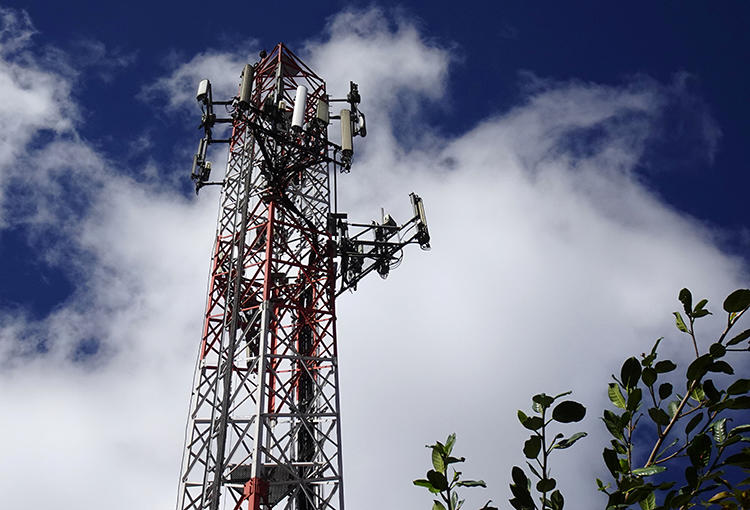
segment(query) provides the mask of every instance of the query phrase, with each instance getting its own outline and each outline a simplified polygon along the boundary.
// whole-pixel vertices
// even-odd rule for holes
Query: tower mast
[[[352,137],[366,134],[358,87],[352,82],[346,99],[330,99],[324,81],[280,42],[269,55],[262,51],[260,62],[244,66],[238,95],[226,101],[214,101],[209,80],[200,82],[197,97],[203,110],[202,125],[204,135],[194,160],[192,174],[197,190],[213,183],[222,187],[202,336],[193,383],[178,497],[178,510],[227,508],[256,510],[275,507],[298,510],[343,509],[343,489],[335,298],[373,270],[384,276],[399,261],[402,247],[413,242],[429,248],[429,235],[421,199],[412,193],[414,217],[400,227],[390,217],[370,224],[347,223],[346,215],[335,210],[335,172],[349,171],[353,152]],[[230,147],[226,171],[221,182],[210,182],[211,164],[205,159],[209,145],[226,142]],[[328,140],[328,127],[331,119],[341,121],[341,145]],[[228,139],[213,139],[213,129],[220,123],[232,124]],[[330,105],[339,101],[347,106],[336,116],[329,115]],[[216,114],[214,109],[226,110],[225,118]]]

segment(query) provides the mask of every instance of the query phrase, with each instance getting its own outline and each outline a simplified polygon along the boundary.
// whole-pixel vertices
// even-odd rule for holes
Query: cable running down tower
[[[351,170],[354,136],[366,136],[365,116],[359,109],[360,97],[357,85],[351,82],[348,97],[334,100],[327,95],[325,82],[281,43],[269,55],[262,51],[258,62],[244,66],[237,96],[223,101],[214,101],[209,80],[200,81],[197,97],[203,113],[200,127],[204,133],[190,173],[198,192],[204,185],[221,185],[221,197],[203,327],[190,404],[177,506],[178,510],[261,509],[314,510],[343,509],[343,489],[335,298],[374,270],[384,278],[400,259],[403,246],[415,243],[428,250],[430,238],[422,201],[414,192],[410,196],[415,216],[400,226],[389,215],[372,224],[348,223],[346,214],[335,211],[335,174]],[[226,172],[221,181],[211,182],[211,163],[206,159],[209,145],[225,142],[230,147]],[[332,120],[340,122],[341,144],[329,140],[327,131]],[[231,135],[226,139],[213,138],[213,130],[221,123],[231,124]],[[345,106],[335,117],[329,114],[333,102]]]

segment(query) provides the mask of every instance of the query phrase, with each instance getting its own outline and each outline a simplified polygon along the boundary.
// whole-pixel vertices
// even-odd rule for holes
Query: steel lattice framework
[[[230,101],[212,103],[209,89],[203,124],[207,134],[196,160],[204,172],[198,184],[204,184],[210,167],[202,159],[208,143],[228,142],[229,158],[223,181],[202,338],[194,378],[178,498],[178,510],[231,508],[238,509],[246,502],[250,510],[275,507],[298,510],[343,509],[342,460],[335,317],[337,269],[334,258],[358,260],[358,271],[367,257],[379,272],[395,259],[394,254],[413,239],[364,247],[348,237],[343,215],[332,214],[331,176],[339,168],[348,168],[350,154],[327,139],[328,101],[325,83],[281,43],[252,67],[246,65],[244,81],[252,80],[252,87]],[[304,113],[305,129],[290,129],[289,122],[294,94],[301,84],[309,91]],[[212,140],[210,127],[221,121],[232,123],[229,140]],[[377,226],[380,241],[391,239],[403,227]],[[211,104],[225,104],[230,118],[216,119]],[[346,288],[353,287],[358,278],[349,272]],[[428,242],[425,223],[420,245]],[[409,223],[421,227],[418,217]],[[325,104],[324,121],[319,110]]]

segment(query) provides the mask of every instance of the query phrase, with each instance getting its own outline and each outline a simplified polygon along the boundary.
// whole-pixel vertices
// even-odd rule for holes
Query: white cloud
[[[219,50],[207,50],[192,57],[188,62],[180,63],[167,75],[144,87],[141,93],[142,98],[149,101],[159,101],[166,98],[166,106],[173,110],[178,109],[189,109],[192,113],[196,107],[195,93],[199,82],[207,77],[211,81],[214,99],[218,101],[236,95],[240,79],[240,75],[244,65],[257,59],[258,50],[253,49],[257,43],[251,42],[239,46],[243,48],[236,53],[223,52]]]
[[[360,83],[371,135],[358,142],[353,172],[339,177],[341,202],[352,218],[366,220],[383,204],[402,221],[411,214],[406,194],[414,189],[425,198],[434,243],[430,254],[408,249],[403,265],[386,281],[366,280],[355,295],[343,295],[338,305],[347,506],[355,509],[429,506],[429,498],[410,483],[425,472],[430,459],[422,445],[457,431],[459,453],[470,458],[464,473],[488,480],[490,489],[468,492],[471,505],[492,498],[504,506],[510,466],[521,462],[522,431],[514,416],[534,392],[572,390],[593,408],[583,427],[593,434],[555,464],[571,508],[598,507],[592,473],[601,473],[599,425],[594,414],[602,403],[606,379],[626,356],[646,350],[655,338],[673,330],[669,318],[678,288],[686,285],[715,302],[748,279],[746,264],[717,250],[711,230],[669,208],[639,180],[635,170],[663,103],[665,87],[645,79],[617,86],[539,81],[522,105],[483,120],[468,132],[444,138],[419,125],[425,135],[402,142],[397,123],[405,118],[418,124],[420,108],[442,104],[452,56],[448,48],[426,40],[411,21],[374,10],[345,12],[331,19],[325,33],[300,52],[339,94],[350,79]],[[111,509],[166,508],[174,505],[184,424],[201,316],[217,194],[208,188],[197,201],[131,181],[75,134],[69,78],[45,71],[28,59],[20,63],[6,56],[0,64],[0,84],[21,96],[32,91],[27,107],[13,112],[26,141],[2,142],[0,165],[4,172],[23,160],[27,177],[12,184],[27,200],[8,203],[37,233],[56,232],[43,256],[75,275],[76,292],[47,317],[37,321],[7,310],[0,318],[0,406],[0,429],[13,439],[0,461],[0,489],[9,507],[25,507],[31,493],[37,505],[98,509],[105,497]],[[217,89],[231,95],[247,55],[205,51],[146,88],[149,98],[162,94],[173,109],[193,104],[196,80],[209,76]],[[62,184],[68,175],[77,183],[92,181],[80,204],[66,204]],[[53,142],[32,150],[27,140],[44,129],[54,132]],[[99,351],[81,358],[81,341],[99,339]],[[29,22],[5,37],[23,42]],[[111,499],[112,484],[125,485],[120,496]]]

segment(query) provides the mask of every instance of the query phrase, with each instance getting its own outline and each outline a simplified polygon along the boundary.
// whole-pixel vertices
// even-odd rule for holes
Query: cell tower
[[[415,243],[428,250],[429,236],[422,200],[412,192],[413,217],[400,227],[389,215],[371,224],[348,223],[346,214],[336,211],[336,174],[350,170],[353,151],[352,136],[366,136],[365,116],[359,109],[360,97],[357,85],[351,82],[348,97],[334,100],[327,95],[325,82],[281,43],[269,55],[262,51],[258,63],[244,65],[237,96],[225,101],[213,101],[210,81],[202,80],[196,96],[203,112],[201,127],[205,133],[193,162],[192,175],[197,191],[207,184],[222,186],[202,337],[194,377],[178,497],[177,509],[268,509],[273,507],[298,510],[343,509],[343,489],[335,298],[373,270],[384,277],[400,260],[403,246]],[[221,182],[210,182],[211,165],[206,159],[209,144],[228,143],[229,153],[226,171]],[[340,121],[341,144],[327,139],[330,120]],[[225,139],[212,138],[213,129],[220,123],[231,123],[231,135]],[[343,103],[339,115],[329,116],[331,103]]]

